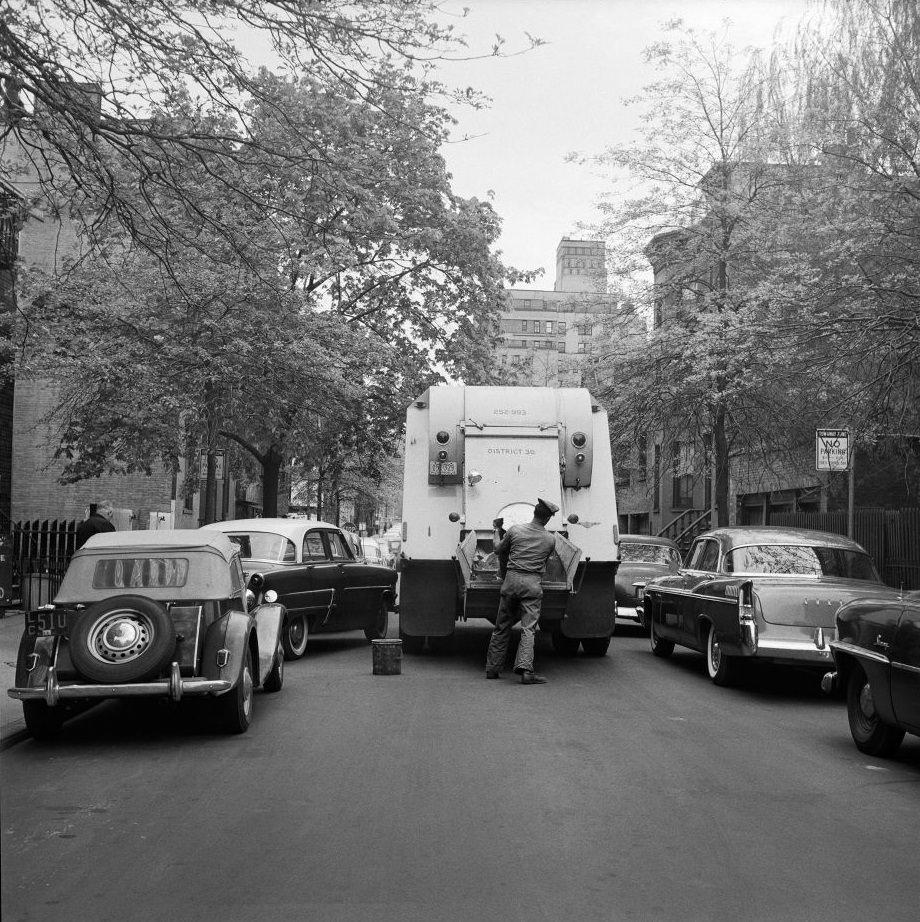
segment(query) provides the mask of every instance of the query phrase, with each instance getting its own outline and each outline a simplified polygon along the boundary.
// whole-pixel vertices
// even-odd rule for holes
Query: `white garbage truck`
[[[494,547],[494,519],[503,519],[503,527],[531,520],[538,496],[561,507],[547,526],[556,538],[556,550],[545,569],[540,630],[551,632],[555,650],[564,655],[574,655],[580,644],[588,655],[605,656],[615,624],[615,577],[619,559],[618,523],[607,414],[584,388],[435,386],[419,396],[407,410],[400,579],[400,634],[405,652],[419,652],[427,641],[432,648],[446,646],[459,620],[484,619],[494,623],[499,607],[501,582]]]

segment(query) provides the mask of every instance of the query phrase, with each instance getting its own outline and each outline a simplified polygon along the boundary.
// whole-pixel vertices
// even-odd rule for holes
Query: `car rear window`
[[[93,587],[97,589],[159,588],[177,588],[185,585],[188,576],[189,562],[187,558],[163,557],[145,557],[141,558],[124,558],[100,560],[96,563],[93,579]]]
[[[680,556],[678,551],[668,546],[648,544],[636,544],[622,542],[620,546],[620,560],[626,562],[636,562],[680,566]]]
[[[821,576],[833,576],[874,581],[878,581],[878,575],[872,560],[868,555],[842,548],[789,545],[753,545],[731,550],[726,557],[726,572],[757,574]]]

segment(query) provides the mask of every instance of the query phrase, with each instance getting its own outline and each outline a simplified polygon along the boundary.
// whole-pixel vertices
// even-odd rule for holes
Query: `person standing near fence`
[[[106,499],[97,504],[90,504],[88,517],[78,525],[75,534],[75,548],[79,550],[91,536],[98,533],[111,532],[116,530],[112,521],[114,510],[112,503]]]

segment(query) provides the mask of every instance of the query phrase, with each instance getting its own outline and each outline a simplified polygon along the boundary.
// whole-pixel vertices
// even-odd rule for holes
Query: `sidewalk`
[[[10,698],[6,691],[14,686],[16,659],[23,628],[23,612],[13,609],[0,609],[0,656],[0,747],[12,743],[27,734],[23,717],[21,702]]]

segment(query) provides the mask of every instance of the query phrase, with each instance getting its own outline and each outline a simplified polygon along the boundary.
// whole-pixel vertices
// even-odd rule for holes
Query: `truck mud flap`
[[[583,578],[577,585],[578,591],[570,596],[564,618],[554,626],[560,628],[563,634],[573,638],[611,636],[615,626],[615,580],[618,561],[585,561]],[[552,626],[543,622],[548,620],[545,615],[540,619],[544,630]],[[544,613],[546,613],[546,602],[544,596]]]
[[[400,578],[400,601],[399,624],[401,633],[416,636],[446,636],[453,633],[457,616],[459,595],[456,565],[455,560],[417,560],[405,558],[401,561]]]

